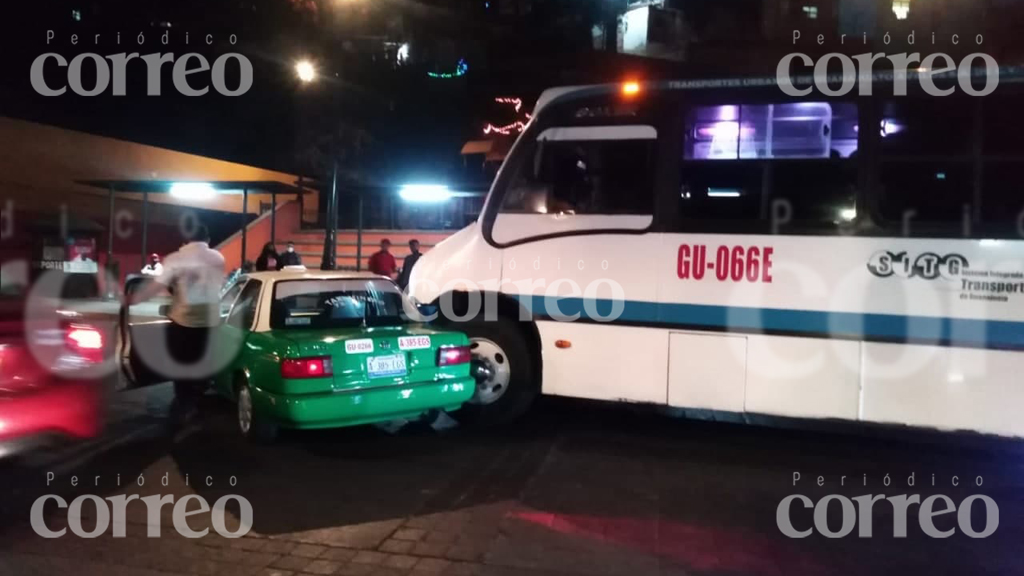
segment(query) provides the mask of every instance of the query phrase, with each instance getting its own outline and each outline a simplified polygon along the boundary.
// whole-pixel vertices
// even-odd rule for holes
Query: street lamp
[[[307,83],[312,82],[316,77],[316,69],[312,62],[306,59],[298,61],[295,65],[295,70],[298,77],[302,82]]]
[[[447,185],[421,184],[408,184],[401,187],[399,191],[399,195],[403,200],[413,203],[439,203],[444,202],[452,198],[452,194]]]
[[[183,200],[200,201],[210,200],[217,195],[216,190],[211,183],[197,182],[176,182],[171,185],[169,191],[170,195]]]

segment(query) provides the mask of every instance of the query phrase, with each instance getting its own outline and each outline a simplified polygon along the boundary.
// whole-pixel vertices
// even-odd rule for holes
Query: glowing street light
[[[413,203],[439,203],[444,202],[452,198],[452,194],[447,185],[415,184],[409,184],[401,187],[399,191],[399,195],[403,200]]]
[[[185,200],[200,201],[210,200],[217,195],[217,192],[211,183],[195,182],[177,182],[172,184],[169,191],[171,195],[177,198]]]
[[[299,60],[295,66],[296,74],[301,81],[307,83],[312,82],[316,77],[316,69],[312,62],[308,60]]]

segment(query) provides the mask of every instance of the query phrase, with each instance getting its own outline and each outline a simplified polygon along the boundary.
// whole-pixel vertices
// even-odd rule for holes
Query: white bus
[[[478,221],[447,239],[418,261],[409,293],[421,304],[435,304],[472,337],[480,386],[464,417],[498,423],[522,414],[538,394],[663,405],[702,411],[871,422],[1024,437],[1024,117],[1017,77],[1004,73],[996,93],[981,98],[957,94],[941,98],[914,91],[899,97],[879,81],[872,97],[786,97],[773,81],[632,83],[547,90],[497,176]]]

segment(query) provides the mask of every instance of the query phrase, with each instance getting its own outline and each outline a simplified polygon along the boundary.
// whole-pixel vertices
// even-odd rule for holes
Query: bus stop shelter
[[[303,188],[301,181],[294,185],[278,181],[210,181],[194,182],[175,180],[78,180],[78,184],[108,190],[108,228],[107,257],[109,262],[112,255],[115,225],[115,198],[117,193],[142,193],[142,227],[140,260],[143,267],[146,263],[148,236],[148,218],[149,198],[150,194],[172,194],[172,190],[188,190],[194,193],[206,193],[218,195],[238,195],[242,196],[241,227],[242,259],[244,264],[248,218],[248,197],[250,193],[262,193],[271,195],[271,241],[276,242],[276,221],[277,199],[278,195],[293,195],[301,201],[302,195],[310,192]],[[188,197],[184,196],[182,201],[189,201]]]

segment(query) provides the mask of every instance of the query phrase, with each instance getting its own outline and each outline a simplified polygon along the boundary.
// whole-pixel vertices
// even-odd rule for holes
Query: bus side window
[[[880,130],[879,186],[876,191],[882,218],[891,224],[908,223],[908,232],[913,235],[914,223],[960,226],[964,213],[972,212],[974,171],[971,153],[973,142],[972,102],[949,97],[945,98],[906,98],[884,102]]]
[[[769,210],[778,220],[774,229],[784,234],[792,230],[827,231],[857,219],[857,165],[854,159],[828,159],[824,160],[787,160],[774,163],[772,167],[772,205]]]
[[[717,225],[722,231],[760,233],[766,230],[772,218],[777,218],[779,226],[770,228],[784,232],[801,228],[833,227],[856,217],[856,163],[858,143],[858,122],[856,105],[852,103],[801,102],[776,104],[697,106],[687,112],[680,195],[680,216],[703,230],[714,231]],[[735,224],[713,224],[724,219]]]
[[[1020,94],[1002,95],[997,93],[983,99],[983,149],[984,161],[982,175],[981,217],[983,222],[1002,226],[1014,237],[1020,237],[1019,224],[1024,216],[1024,195],[1022,191],[1021,179],[1024,174],[1024,115],[1020,111]]]
[[[755,221],[761,218],[763,163],[752,161],[722,162],[702,161],[684,163],[680,193],[680,216],[685,219],[694,220],[734,220]]]

